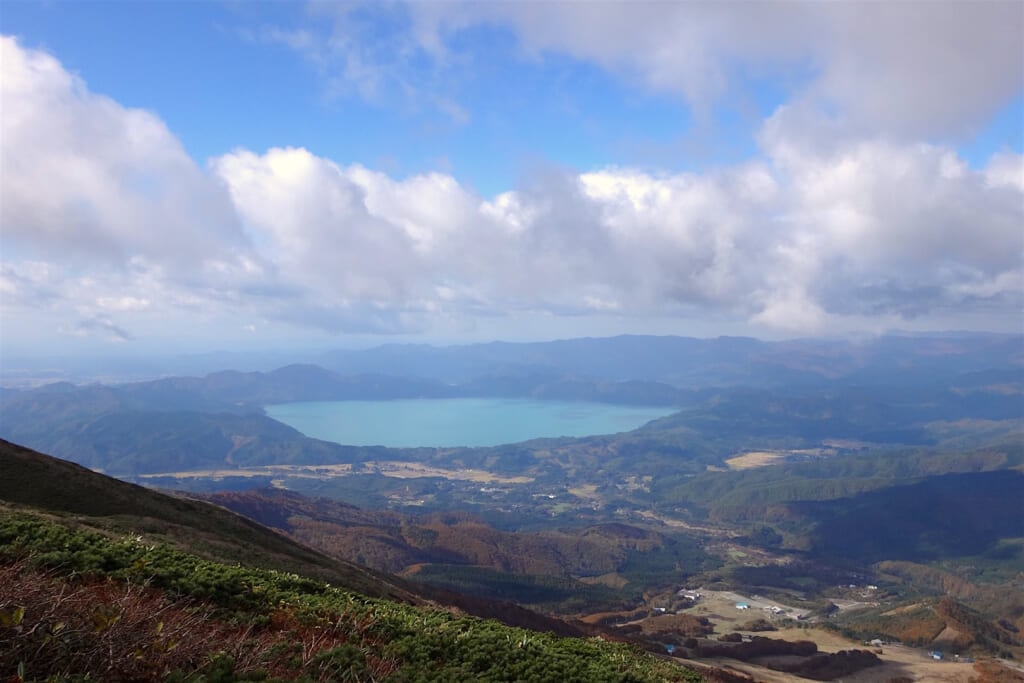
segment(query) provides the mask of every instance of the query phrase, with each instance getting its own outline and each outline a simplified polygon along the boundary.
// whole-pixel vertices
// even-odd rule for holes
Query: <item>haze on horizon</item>
[[[165,353],[368,345],[381,342],[528,340],[631,333],[778,338],[931,330],[1022,332],[1024,321],[1024,4],[1019,2],[499,3],[56,3],[5,3],[0,29],[0,356]]]

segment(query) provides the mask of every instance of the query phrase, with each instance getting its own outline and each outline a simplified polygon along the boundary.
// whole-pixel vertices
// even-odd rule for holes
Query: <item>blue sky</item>
[[[517,52],[515,34],[507,28],[484,26],[468,29],[452,41],[460,62],[435,73],[430,59],[420,54],[402,63],[402,77],[423,91],[411,94],[387,75],[375,93],[369,97],[329,83],[321,67],[269,35],[275,31],[329,32],[322,17],[286,3],[14,3],[4,12],[4,31],[22,37],[28,45],[49,51],[69,70],[85,77],[91,90],[112,97],[123,105],[156,111],[198,163],[236,148],[305,147],[342,162],[353,161],[400,176],[443,169],[487,196],[506,191],[534,165],[548,163],[583,170],[613,165],[649,166],[664,170],[688,170],[742,159],[756,153],[753,130],[782,101],[785,87],[776,81],[750,82],[749,94],[697,129],[685,98],[638,89],[594,65],[554,54],[541,61],[523,59]],[[371,38],[393,46],[406,26],[400,19],[385,20],[369,16]],[[697,132],[715,134],[714,146],[693,138]]]
[[[1019,3],[474,3],[8,2],[0,13],[4,58],[0,302],[3,353],[285,347],[296,344],[349,345],[386,339],[442,341],[629,333],[798,335],[873,334],[893,329],[1021,330],[1024,93],[1021,62],[1024,7]]]

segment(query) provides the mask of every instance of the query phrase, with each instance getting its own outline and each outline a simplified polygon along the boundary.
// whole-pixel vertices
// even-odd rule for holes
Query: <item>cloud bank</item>
[[[456,1],[389,4],[391,33],[366,20],[366,6],[379,12],[379,3],[310,3],[315,15],[331,17],[330,31],[270,32],[267,38],[292,47],[316,63],[336,91],[339,82],[373,99],[388,90],[407,93],[416,89],[402,70],[414,68],[418,80],[428,80],[431,91],[444,87],[444,75],[457,82],[463,63],[474,58],[465,36],[493,27],[512,32],[521,60],[538,62],[553,54],[596,65],[650,91],[678,96],[705,117],[718,106],[741,106],[757,83],[778,78],[789,92],[786,113],[795,134],[813,122],[819,145],[836,136],[880,136],[917,140],[975,134],[991,112],[1019,93],[1024,77],[1024,5],[1014,0],[902,2],[859,2],[852,0],[822,3],[769,0],[754,3],[698,1],[681,3],[647,2],[491,2]]]
[[[156,114],[129,108],[92,91],[51,56],[5,37],[1,44],[0,187],[0,304],[8,320],[41,312],[69,334],[95,334],[126,342],[154,330],[173,335],[173,325],[389,334],[446,332],[482,320],[517,314],[559,317],[618,316],[627,332],[634,320],[715,317],[782,334],[813,334],[928,326],[1015,329],[1024,303],[1024,158],[1006,151],[981,168],[972,170],[948,145],[919,143],[898,133],[933,104],[927,87],[891,122],[892,130],[810,144],[806,126],[793,127],[805,99],[824,94],[840,103],[853,96],[832,82],[857,83],[840,47],[796,102],[778,111],[760,130],[761,158],[710,172],[666,174],[614,166],[582,173],[551,169],[495,197],[482,197],[442,172],[399,178],[296,148],[230,151],[198,167]],[[618,43],[598,41],[617,22],[646,25],[645,15],[597,15],[579,36],[555,31],[566,5],[487,5],[521,28],[527,49],[558,49],[646,73],[652,87],[677,88],[691,98],[720,89],[715,71],[695,73],[678,54],[660,55],[657,30],[648,52],[626,59]],[[791,31],[822,19],[809,16],[759,42],[726,42],[741,57],[775,51]],[[972,111],[936,112],[936,127],[951,130],[978,120]],[[843,109],[851,120],[872,128],[879,104],[863,101]],[[1004,96],[1002,75],[972,86],[971,102]],[[873,50],[883,55],[898,42],[883,30]],[[735,20],[703,6],[703,25]],[[689,26],[691,5],[682,5],[678,27]],[[973,80],[978,75],[963,68],[950,77]],[[433,26],[453,30],[451,19],[435,18]],[[878,101],[894,97],[881,83]],[[684,48],[700,56],[701,42]]]

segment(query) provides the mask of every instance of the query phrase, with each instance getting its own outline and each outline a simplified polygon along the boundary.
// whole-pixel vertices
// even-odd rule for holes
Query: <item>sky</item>
[[[775,338],[873,335],[901,329],[1024,332],[1024,2],[459,2],[9,2],[0,11],[0,354],[151,353],[364,346],[382,341],[446,343],[499,339],[532,340],[634,333]]]

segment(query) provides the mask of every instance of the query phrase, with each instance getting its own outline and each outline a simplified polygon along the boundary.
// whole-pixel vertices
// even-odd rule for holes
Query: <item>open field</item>
[[[571,495],[584,500],[597,500],[601,498],[597,491],[598,487],[596,484],[591,484],[585,483],[575,487],[569,488],[567,492]]]
[[[843,676],[840,680],[844,683],[887,683],[895,678],[906,677],[915,682],[940,683],[969,683],[977,674],[973,664],[936,661],[929,659],[925,652],[908,648],[891,647],[883,649],[883,654],[878,655],[884,664]],[[724,658],[698,659],[698,663],[747,674],[762,683],[786,683],[803,682],[809,680],[793,674],[771,670],[757,665]],[[842,649],[856,648],[856,644],[847,643]],[[817,640],[806,636],[803,640]],[[694,660],[680,660],[690,663]],[[827,650],[819,645],[821,651]]]
[[[672,528],[684,529],[702,534],[713,536],[735,537],[741,534],[737,531],[707,525],[693,524],[688,522],[661,514],[651,510],[638,510],[636,514],[640,518],[648,522],[652,522]]]
[[[505,476],[478,469],[463,469],[451,470],[414,462],[402,461],[369,461],[364,464],[364,471],[376,472],[384,476],[406,479],[411,478],[442,477],[446,479],[468,481],[483,483],[524,484],[532,482],[534,478],[525,476]]]
[[[760,451],[750,451],[728,459],[726,462],[730,469],[739,470],[761,467],[777,464],[785,460],[786,454],[782,452]]]
[[[884,664],[841,678],[846,683],[884,683],[896,677],[907,677],[914,681],[926,681],[938,683],[966,683],[977,674],[972,663],[949,660],[937,661],[930,658],[927,650],[899,645],[885,645],[880,648],[871,647],[821,628],[781,628],[773,632],[751,634],[792,641],[804,640],[814,642],[820,651],[829,653],[853,649],[867,649],[876,653]],[[714,624],[716,635],[735,631],[740,624],[761,618],[778,623],[784,617],[793,618],[805,612],[798,607],[728,591],[701,591],[701,601],[686,613],[695,616],[705,616]],[[700,659],[700,663],[745,673],[765,683],[784,683],[807,680],[791,674],[774,671],[758,665],[725,658]],[[776,607],[786,612],[783,616],[773,614],[771,607]],[[748,609],[737,609],[737,603],[747,603]]]
[[[844,677],[844,681],[850,681],[854,683],[866,683],[883,682],[898,676],[908,676],[917,681],[956,682],[966,682],[976,673],[971,663],[948,660],[937,661],[932,659],[926,649],[889,644],[881,647],[882,652],[877,656],[885,662],[883,666],[863,671],[853,676]],[[785,629],[772,635],[789,640],[803,639],[815,642],[821,652],[834,652],[845,649],[858,648],[876,650],[876,649],[845,638],[838,634],[820,629]]]
[[[284,476],[315,479],[338,477],[352,475],[352,467],[349,463],[328,465],[273,465],[226,469],[189,470],[181,471],[144,474],[137,475],[139,479],[143,480],[167,477],[180,479],[197,478],[221,479],[231,477],[265,477],[270,476],[279,477]]]
[[[730,591],[707,591],[700,589],[702,599],[692,608],[687,610],[687,614],[707,617],[715,626],[715,633],[721,634],[735,630],[736,626],[754,619],[763,618],[770,621],[798,617],[810,610],[772,600],[762,599],[757,596],[749,597]],[[735,606],[739,603],[748,604],[748,609],[739,609]],[[772,612],[773,607],[782,611],[778,614]]]
[[[137,475],[142,480],[169,477],[179,479],[198,478],[221,479],[231,477],[287,477],[307,479],[327,479],[348,476],[355,473],[351,464],[336,464],[332,465],[274,465],[225,469],[191,470]],[[447,479],[483,483],[524,484],[532,482],[534,478],[523,476],[505,476],[478,469],[446,469],[418,463],[402,461],[368,461],[360,464],[359,472],[369,472],[400,479],[438,477]]]
[[[787,450],[771,450],[749,451],[740,454],[726,460],[726,463],[731,470],[743,470],[781,464],[796,458],[821,457],[829,457],[838,454],[835,448],[811,448],[809,449]]]

